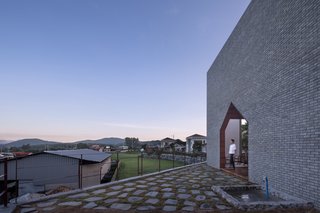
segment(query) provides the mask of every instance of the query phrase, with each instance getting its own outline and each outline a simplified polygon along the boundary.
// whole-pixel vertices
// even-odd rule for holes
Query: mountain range
[[[48,141],[35,138],[31,138],[33,139],[23,139],[15,141],[9,142],[11,141],[1,140],[0,141],[0,146],[5,147],[9,147],[7,148],[14,147],[22,147],[23,145],[27,145],[29,144],[30,146],[41,145],[49,145],[60,144],[63,142],[52,141]],[[73,142],[67,144],[76,144],[81,143],[90,144],[94,144],[113,145],[122,145],[126,142],[124,141],[126,140],[119,138],[109,137],[111,138],[104,138],[96,140],[85,140]]]
[[[0,145],[5,144],[12,142],[13,141],[5,140],[0,140]]]

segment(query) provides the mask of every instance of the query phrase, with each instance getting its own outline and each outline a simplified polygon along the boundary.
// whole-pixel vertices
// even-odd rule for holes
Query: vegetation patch
[[[118,160],[117,159],[121,161],[121,165],[119,170],[118,177],[119,179],[123,179],[140,175],[142,172],[142,174],[146,174],[155,172],[159,171],[159,160],[157,159],[152,159],[144,157],[142,160],[141,157],[139,153],[118,153],[118,157],[116,153],[115,152],[112,156],[113,161],[114,160]],[[170,160],[160,160],[160,171],[173,168],[173,162]],[[184,163],[175,161],[177,162],[174,163],[175,167],[185,166],[184,165]],[[137,157],[140,156],[139,158]]]

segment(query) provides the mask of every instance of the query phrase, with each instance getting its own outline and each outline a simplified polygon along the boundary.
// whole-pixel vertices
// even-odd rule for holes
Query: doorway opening
[[[248,123],[247,121],[232,103],[231,103],[229,107],[220,130],[220,168],[228,172],[233,174],[248,179]],[[236,147],[233,159],[234,159],[235,169],[233,167],[232,162],[230,158],[229,149],[233,139]]]

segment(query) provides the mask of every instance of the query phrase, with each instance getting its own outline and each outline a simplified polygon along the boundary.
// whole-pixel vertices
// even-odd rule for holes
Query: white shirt
[[[229,154],[235,154],[236,149],[236,145],[234,143],[230,145],[229,148]]]

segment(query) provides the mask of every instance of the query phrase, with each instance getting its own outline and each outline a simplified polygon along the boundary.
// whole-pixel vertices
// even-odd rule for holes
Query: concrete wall
[[[320,208],[320,84],[320,0],[273,0],[263,1],[253,0],[249,6],[208,72],[207,77],[207,144],[208,154],[207,161],[210,166],[219,167],[220,158],[219,147],[220,140],[219,131],[231,101],[249,123],[249,179],[254,182],[261,183],[263,176],[269,176],[270,187],[313,202]]]
[[[86,164],[82,166],[82,188],[100,184],[100,182],[105,173],[107,173],[109,170],[111,166],[111,158],[109,158],[102,162],[103,163]]]

